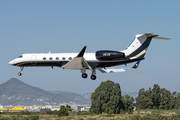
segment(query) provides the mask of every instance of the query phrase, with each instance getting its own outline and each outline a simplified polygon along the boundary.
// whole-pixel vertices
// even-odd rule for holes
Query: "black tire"
[[[85,73],[83,73],[82,76],[82,78],[87,78],[88,75]]]
[[[19,72],[18,75],[21,76],[23,74]]]
[[[91,79],[94,80],[96,79],[96,76],[95,75],[91,75]]]

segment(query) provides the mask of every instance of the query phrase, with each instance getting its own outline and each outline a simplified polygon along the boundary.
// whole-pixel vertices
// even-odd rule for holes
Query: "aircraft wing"
[[[140,61],[139,61],[131,68],[105,68],[107,69],[102,68],[98,69],[100,72],[104,73],[108,73],[121,72],[125,72],[127,70],[136,69],[140,63]]]
[[[84,47],[79,54],[75,57],[69,62],[62,66],[63,69],[81,69],[85,67],[85,68],[89,68],[91,71],[92,69],[83,57],[84,53],[86,49],[86,46],[84,46]]]

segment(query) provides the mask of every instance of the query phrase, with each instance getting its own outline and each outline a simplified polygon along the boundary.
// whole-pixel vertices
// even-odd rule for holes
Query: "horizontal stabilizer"
[[[158,37],[153,37],[153,39],[159,39],[166,40],[170,40],[171,38]]]
[[[141,37],[145,35],[147,37],[152,37],[152,39],[157,39],[168,40],[172,38],[159,37],[158,36],[160,35],[156,35],[153,33],[146,33],[143,35],[139,37]]]

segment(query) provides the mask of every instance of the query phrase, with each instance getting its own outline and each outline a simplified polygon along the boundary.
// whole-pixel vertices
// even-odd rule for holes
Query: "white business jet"
[[[105,50],[96,51],[96,53],[85,53],[86,47],[86,46],[78,53],[42,53],[38,54],[34,53],[30,54],[23,54],[21,55],[17,58],[9,62],[10,65],[16,66],[20,67],[20,72],[17,74],[20,76],[22,75],[22,71],[24,67],[31,67],[48,66],[53,68],[54,67],[60,67],[64,69],[74,69],[81,70],[83,78],[87,78],[86,70],[91,70],[92,72],[91,77],[92,81],[96,79],[96,70],[98,70],[104,73],[122,72],[126,70],[132,69],[136,69],[138,66],[141,60],[143,60],[149,45],[152,39],[162,39],[167,40],[171,38],[168,38],[158,37],[158,35],[154,35],[153,33],[147,33],[143,34],[138,34],[136,35],[134,40],[129,46],[126,50],[121,51],[117,51]],[[109,67],[113,66],[121,65],[131,63],[136,61],[135,65],[131,68],[111,68]]]

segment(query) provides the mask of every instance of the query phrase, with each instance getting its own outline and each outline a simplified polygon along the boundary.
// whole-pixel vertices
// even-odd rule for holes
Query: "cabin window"
[[[54,58],[50,57],[49,60],[52,60]]]
[[[65,60],[65,57],[63,57],[62,60]]]
[[[44,57],[43,60],[46,60],[46,57]]]
[[[69,60],[72,60],[72,57],[69,57]]]
[[[24,56],[20,55],[19,58],[22,58]]]
[[[59,57],[56,57],[56,60],[59,60]]]

